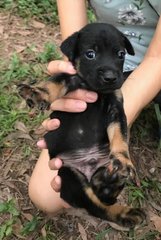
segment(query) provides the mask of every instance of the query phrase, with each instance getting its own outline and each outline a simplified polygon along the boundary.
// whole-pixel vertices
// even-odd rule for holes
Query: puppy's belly
[[[96,145],[89,148],[85,148],[73,150],[68,152],[59,154],[58,157],[63,160],[64,166],[67,166],[78,169],[80,171],[87,177],[88,181],[90,181],[91,177],[98,168],[105,165],[109,162],[109,153],[107,143],[106,145],[99,146],[101,145]]]

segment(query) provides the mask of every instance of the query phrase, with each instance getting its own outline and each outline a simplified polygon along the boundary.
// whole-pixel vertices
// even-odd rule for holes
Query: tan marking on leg
[[[132,161],[128,158],[127,158],[121,153],[115,153],[115,157],[120,160],[123,165],[128,165],[132,167],[133,167],[133,165]]]
[[[47,82],[42,83],[42,82],[38,85],[34,87],[35,91],[39,93],[41,95],[41,99],[43,99],[50,103],[51,103],[58,98],[59,98],[65,95],[67,91],[67,89],[64,82],[62,83],[56,83],[58,84],[49,81]]]
[[[105,209],[106,207],[106,205],[101,202],[90,187],[86,187],[85,190],[86,193],[90,200],[94,203],[95,203],[96,206],[100,207]]]
[[[86,187],[88,188],[85,188],[85,191],[88,197],[96,206],[100,207],[100,208],[105,210],[107,214],[107,220],[114,221],[115,223],[119,214],[121,217],[125,217],[127,213],[128,213],[131,208],[127,206],[122,206],[117,204],[109,205],[109,206],[102,203],[94,193],[92,189],[90,187]]]
[[[108,126],[107,131],[107,132],[109,139],[110,143],[110,147],[111,153],[123,152],[127,152],[128,155],[128,145],[124,139],[123,138],[120,128],[120,124],[118,123],[112,123]]]
[[[123,101],[123,97],[121,89],[117,89],[116,91],[115,89],[115,95],[118,101],[122,102]]]

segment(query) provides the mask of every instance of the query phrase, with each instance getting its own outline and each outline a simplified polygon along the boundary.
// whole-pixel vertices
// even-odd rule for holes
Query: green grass
[[[23,236],[27,236],[31,233],[35,231],[37,231],[35,230],[39,227],[41,218],[37,216],[35,216],[30,220],[32,221],[27,221],[24,225],[21,231],[21,233]]]
[[[95,240],[103,240],[106,235],[106,234],[111,233],[109,232],[113,229],[110,227],[108,229],[104,230],[99,233],[97,233],[96,237],[95,235]]]
[[[16,222],[18,218],[19,214],[19,212],[16,207],[15,202],[13,199],[11,199],[3,203],[0,203],[0,212],[1,214],[5,214],[6,218],[4,220],[1,224],[0,229],[0,240],[4,239],[6,237],[11,237],[11,236],[13,233],[13,226]]]
[[[58,23],[58,18],[57,11],[56,0],[6,0],[0,2],[0,9],[6,10],[12,12],[12,13],[24,18],[29,19],[33,17],[45,23],[56,24]]]
[[[60,53],[59,53],[57,48],[53,43],[47,42],[44,46],[44,51],[38,54],[37,58],[38,62],[43,63],[47,63],[51,60],[55,59],[59,60],[57,59],[61,59]]]
[[[14,199],[10,199],[10,200],[0,203],[0,214],[4,214],[2,215],[5,216],[3,221],[1,222],[0,231],[0,240],[5,239],[13,239],[11,238],[15,235],[15,231],[14,226],[19,226],[20,230],[19,235],[23,240],[24,238],[24,237],[28,236],[32,233],[38,229],[40,224],[41,218],[37,216],[34,216],[30,221],[26,221],[22,224],[20,223],[20,219],[24,216],[21,216],[21,212],[19,211],[15,200]]]
[[[131,204],[136,207],[142,207],[142,206],[144,202],[149,200],[150,201],[152,199],[149,199],[149,195],[153,196],[154,193],[155,197],[155,201],[158,202],[160,201],[161,191],[161,183],[155,179],[154,178],[150,179],[146,178],[146,179],[141,180],[141,185],[142,186],[138,187],[134,185],[128,185],[127,189],[128,195],[128,200],[129,204]]]

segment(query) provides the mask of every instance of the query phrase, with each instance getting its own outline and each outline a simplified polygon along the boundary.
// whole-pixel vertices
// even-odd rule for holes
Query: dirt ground
[[[139,201],[134,201],[135,196],[133,196],[133,204],[139,204],[145,208],[148,215],[148,224],[141,226],[137,231],[126,232],[122,229],[118,230],[105,221],[93,218],[78,210],[70,210],[60,214],[50,219],[49,216],[37,210],[30,201],[27,190],[29,180],[31,173],[39,154],[39,151],[36,146],[36,142],[41,136],[41,132],[38,125],[35,132],[31,134],[31,130],[22,123],[18,123],[13,130],[4,140],[6,143],[6,147],[2,149],[2,155],[0,159],[0,164],[1,168],[0,175],[0,203],[8,199],[12,198],[16,199],[17,207],[21,213],[19,218],[14,227],[14,234],[10,237],[5,239],[26,239],[30,240],[43,239],[51,239],[74,240],[78,239],[87,240],[99,239],[114,240],[119,240],[133,239],[137,240],[146,239],[161,239],[161,193],[151,184],[154,182],[161,184],[161,160],[160,153],[157,148],[157,121],[150,122],[141,115],[140,120],[138,120],[132,130],[131,137],[130,149],[132,157],[135,161],[141,181],[145,181],[149,183],[148,187],[142,188],[144,199],[138,197]],[[24,50],[34,43],[34,51],[38,52],[43,50],[44,43],[53,41],[58,45],[60,41],[59,28],[46,25],[35,20],[27,21],[15,16],[0,13],[0,58],[4,60],[10,59],[11,55],[15,52],[22,55],[26,62],[27,60],[23,54]],[[35,216],[40,217],[39,224],[35,231],[30,234],[26,237],[22,237],[19,232],[25,221],[30,221]],[[140,137],[140,129],[146,126],[148,126],[148,130],[145,136]],[[134,191],[126,189],[122,195],[122,198],[127,197],[130,191],[137,192],[135,187]],[[24,145],[29,147],[31,152],[24,154]],[[4,221],[5,215],[0,215],[0,224]],[[149,109],[146,109],[144,115],[148,114]],[[153,113],[153,107],[151,107]]]

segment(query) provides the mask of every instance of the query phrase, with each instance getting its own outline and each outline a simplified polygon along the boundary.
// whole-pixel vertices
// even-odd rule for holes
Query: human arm
[[[122,90],[124,98],[124,109],[126,114],[128,125],[130,126],[134,121],[143,108],[154,98],[161,89],[161,17],[160,17],[155,33],[144,58],[142,62],[132,73],[124,83],[122,87]]]
[[[57,0],[58,14],[59,15],[60,29],[62,41],[75,32],[79,30],[84,26],[88,23],[87,19],[86,2],[85,0],[76,0],[78,1],[72,0]],[[51,61],[48,66],[48,70],[49,74],[53,74],[61,72],[65,72],[73,74],[75,72],[71,63],[59,60],[57,61]]]

